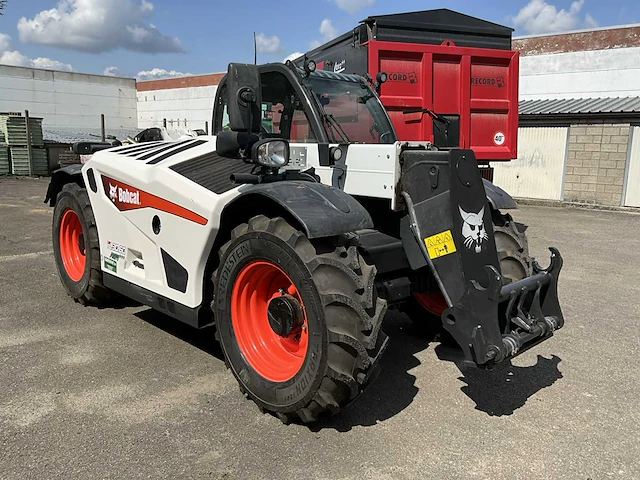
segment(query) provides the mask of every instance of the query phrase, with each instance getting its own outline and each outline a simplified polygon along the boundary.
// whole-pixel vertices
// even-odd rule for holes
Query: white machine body
[[[98,152],[84,165],[82,172],[86,185],[90,185],[89,170],[95,180],[96,190],[87,188],[98,227],[102,271],[191,308],[197,307],[202,303],[205,267],[218,231],[223,209],[251,185],[232,185],[229,177],[236,167],[246,171],[247,165],[240,160],[224,159],[216,155],[216,136],[201,136],[195,139],[172,142],[157,142],[115,148]],[[353,144],[344,147],[344,155],[335,167],[320,167],[318,145],[310,143],[291,143],[291,166],[303,170],[313,166],[322,183],[340,188],[351,195],[389,199],[394,209],[396,202],[395,192],[400,170],[399,159],[400,143],[375,145]],[[168,280],[167,263],[178,265],[186,281],[177,287]]]

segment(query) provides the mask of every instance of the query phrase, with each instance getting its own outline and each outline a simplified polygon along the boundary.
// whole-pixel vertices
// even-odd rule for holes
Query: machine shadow
[[[219,344],[215,338],[215,327],[210,327],[202,329],[197,329],[174,319],[162,313],[150,308],[133,314],[142,320],[183,341],[224,362],[224,356]]]
[[[419,391],[415,383],[416,377],[408,372],[420,364],[415,354],[428,348],[431,343],[429,337],[415,332],[411,327],[411,323],[405,315],[390,311],[382,327],[389,336],[389,344],[381,360],[381,373],[363,395],[337,415],[309,426],[310,430],[315,432],[325,429],[334,429],[340,432],[346,432],[357,426],[372,426],[393,417],[409,406]],[[462,367],[457,349],[436,343],[435,351],[440,359],[457,362],[462,374],[460,380],[466,383],[460,390],[477,404],[475,408],[492,416],[510,415],[525,404],[530,397],[542,389],[552,385],[563,376],[557,367],[562,360],[555,355],[548,359],[538,355],[537,364],[527,367],[518,367],[509,363],[489,371],[472,368]],[[215,328],[195,329],[151,309],[135,312],[135,316],[148,323],[224,362],[223,352],[215,338]]]
[[[463,366],[459,355],[454,348],[439,344],[434,350],[441,360],[455,361],[462,374],[460,380],[466,383],[460,390],[476,403],[476,409],[484,412],[491,416],[499,416],[512,415],[514,411],[524,406],[528,399],[541,390],[550,386],[563,377],[558,367],[562,359],[554,355],[549,359],[538,354],[536,364],[525,367],[514,366],[510,360],[491,370],[485,370]]]
[[[101,304],[96,307],[100,310],[119,310],[127,308],[138,307],[144,306],[142,304],[133,299],[118,294]]]
[[[367,389],[363,395],[337,415],[320,422],[309,427],[313,432],[325,429],[334,429],[340,432],[346,432],[357,426],[373,426],[394,416],[409,406],[417,394],[419,390],[415,383],[416,377],[408,372],[420,364],[415,354],[428,348],[430,344],[429,339],[415,334],[411,327],[411,323],[405,315],[395,312],[389,312],[384,321],[383,328],[389,337],[388,348],[380,360],[381,372],[377,378]]]
[[[387,349],[381,360],[381,372],[365,393],[352,404],[348,406],[338,415],[310,426],[312,431],[330,428],[340,431],[348,431],[355,426],[370,426],[392,417],[410,405],[419,390],[415,385],[415,376],[407,373],[421,363],[413,354],[428,349],[429,343],[426,339],[416,336],[410,329],[411,323],[406,316],[391,311],[385,319],[384,329],[390,338]],[[195,329],[150,308],[133,314],[138,318],[224,362],[224,357],[219,344],[215,339],[215,328]]]

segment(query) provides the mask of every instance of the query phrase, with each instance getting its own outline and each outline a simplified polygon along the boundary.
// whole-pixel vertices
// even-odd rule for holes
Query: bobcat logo
[[[484,212],[484,207],[477,213],[466,213],[460,206],[459,208],[460,214],[463,221],[462,234],[464,238],[464,245],[470,249],[474,248],[476,253],[480,253],[482,250],[482,244],[484,240],[488,240],[488,235],[484,226],[483,220]]]
[[[116,201],[118,197],[117,190],[117,186],[114,186],[109,183],[109,195],[112,202],[114,202]]]

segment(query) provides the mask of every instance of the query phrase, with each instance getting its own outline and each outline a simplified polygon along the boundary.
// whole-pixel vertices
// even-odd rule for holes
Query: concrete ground
[[[634,214],[525,206],[517,214],[518,219],[530,225],[529,236],[534,254],[546,261],[546,245],[557,245],[566,260],[559,288],[567,325],[557,336],[514,360],[512,366],[490,372],[462,371],[446,359],[446,349],[409,334],[407,318],[391,312],[385,326],[391,338],[379,378],[366,394],[339,416],[320,426],[283,425],[242,397],[231,374],[225,368],[210,331],[194,331],[143,307],[111,309],[84,308],[67,297],[58,280],[51,251],[51,210],[42,203],[47,181],[0,178],[0,479],[110,478],[317,479],[571,479],[640,479],[640,376],[638,372],[640,312],[638,268],[640,261],[640,216]]]

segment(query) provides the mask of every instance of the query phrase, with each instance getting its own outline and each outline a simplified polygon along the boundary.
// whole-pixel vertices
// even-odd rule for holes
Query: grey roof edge
[[[630,97],[607,97],[585,98],[545,99],[532,99],[519,101],[519,115],[573,115],[596,114],[640,114],[640,96],[632,96]]]

